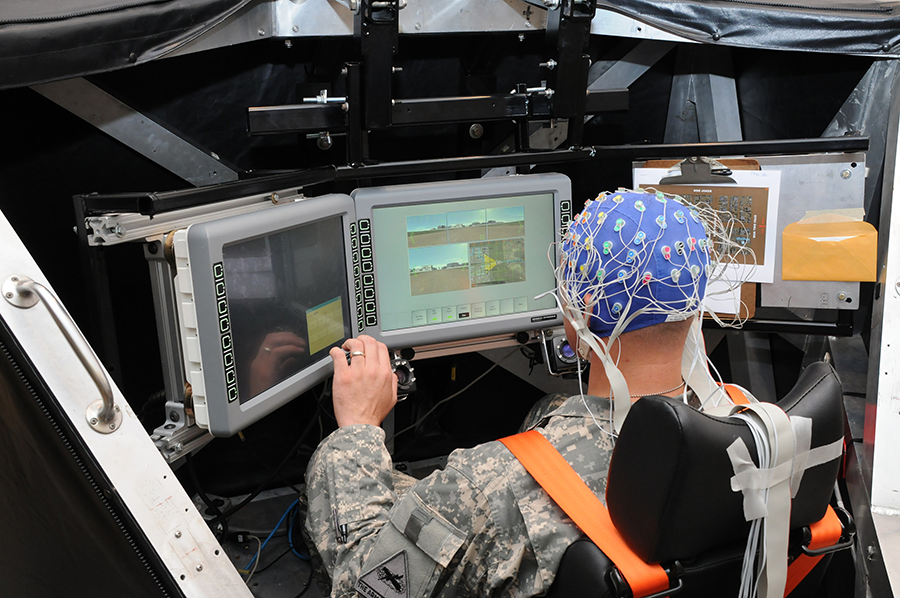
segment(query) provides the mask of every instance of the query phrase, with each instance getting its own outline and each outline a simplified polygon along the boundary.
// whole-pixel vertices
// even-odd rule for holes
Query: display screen
[[[350,336],[349,301],[342,221],[341,217],[334,217],[222,247],[228,306],[230,312],[239,400],[242,404],[321,359],[330,359],[328,352],[332,346],[339,346]]]
[[[554,241],[554,206],[552,193],[539,194],[405,205],[373,209],[373,238],[382,331],[386,331],[523,312],[554,307],[552,296],[536,301],[533,297],[554,287],[553,269],[547,257],[549,245]]]

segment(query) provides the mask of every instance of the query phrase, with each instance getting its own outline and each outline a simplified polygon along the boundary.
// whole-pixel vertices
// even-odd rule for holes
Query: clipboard
[[[731,177],[732,171],[761,171],[758,160],[748,158],[726,159],[713,161],[703,157],[691,157],[684,160],[648,160],[638,167],[648,169],[670,169],[676,165],[681,164],[681,175],[661,178],[658,185],[640,185],[643,187],[652,186],[662,191],[685,195],[685,188],[667,189],[668,185],[689,185],[696,186],[736,185],[736,180]],[[742,283],[740,295],[741,303],[738,316],[741,320],[754,318],[758,291],[757,282]],[[716,313],[723,320],[730,319],[735,314],[727,313]],[[761,249],[758,245],[753,251]],[[725,167],[716,169],[715,166]]]

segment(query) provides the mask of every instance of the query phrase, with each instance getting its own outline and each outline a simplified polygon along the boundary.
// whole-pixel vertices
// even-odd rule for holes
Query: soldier
[[[381,598],[444,596],[533,596],[548,591],[567,546],[584,536],[499,441],[451,453],[446,468],[418,482],[394,473],[380,424],[396,403],[396,383],[386,346],[364,335],[343,344],[351,362],[339,348],[331,349],[335,365],[333,390],[334,410],[339,429],[322,441],[311,460],[307,474],[308,514],[305,528],[331,582],[331,596]],[[557,291],[565,317],[568,340],[592,366],[587,392],[567,398],[554,396],[542,400],[523,426],[540,432],[558,449],[595,494],[603,501],[608,467],[617,432],[631,402],[645,395],[687,396],[690,385],[700,402],[720,398],[703,360],[698,320],[714,252],[698,213],[672,195],[625,191],[598,196],[575,219],[563,239]]]

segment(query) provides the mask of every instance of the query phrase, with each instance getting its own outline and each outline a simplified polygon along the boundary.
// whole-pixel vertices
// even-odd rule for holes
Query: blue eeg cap
[[[583,299],[586,292],[602,292],[592,311],[589,328],[600,337],[609,337],[618,322],[639,310],[647,310],[634,318],[622,332],[626,332],[677,319],[685,319],[697,311],[705,294],[710,256],[710,245],[698,213],[678,197],[657,192],[620,191],[606,194],[586,203],[584,210],[574,218],[563,238],[562,248],[564,257],[562,284],[568,284],[570,293]]]

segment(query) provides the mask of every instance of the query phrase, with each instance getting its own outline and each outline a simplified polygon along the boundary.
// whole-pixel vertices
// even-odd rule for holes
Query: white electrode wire
[[[248,573],[245,584],[249,585],[250,582],[259,564],[262,546],[263,544],[262,540],[258,536],[250,535],[249,538],[256,540],[258,544],[258,547],[252,569]]]
[[[750,533],[744,555],[741,579],[741,588],[738,598],[755,598],[757,591],[761,570],[766,561],[766,550],[764,518],[758,518],[752,521]],[[733,416],[746,422],[755,442],[760,469],[773,468],[772,458],[777,452],[770,447],[768,433],[750,415],[743,413],[738,413]],[[768,498],[769,488],[763,489],[763,501],[768,505]],[[757,549],[759,554],[757,562]]]

